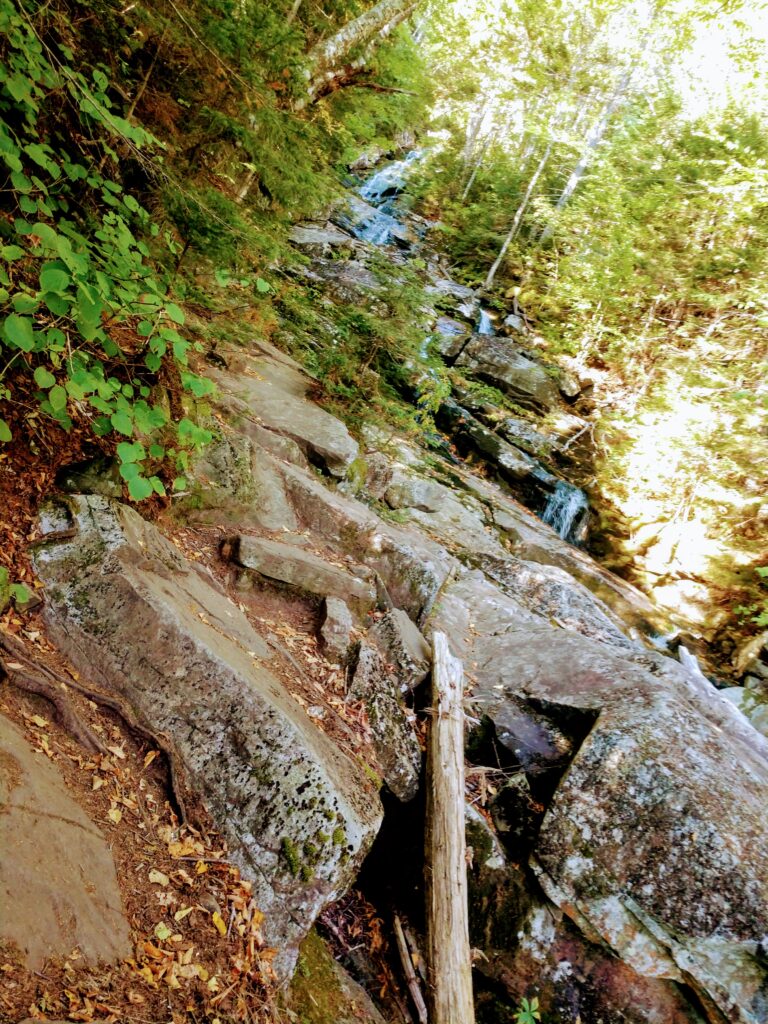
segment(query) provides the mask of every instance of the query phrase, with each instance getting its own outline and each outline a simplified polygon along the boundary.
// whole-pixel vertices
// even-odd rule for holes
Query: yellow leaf
[[[47,728],[49,724],[48,720],[38,715],[32,715],[30,721],[40,728]]]
[[[96,791],[102,787],[105,783],[105,779],[99,776],[94,775],[92,779],[92,790]]]
[[[122,812],[117,808],[111,808],[107,813],[108,818],[115,824],[119,824],[122,818]]]
[[[195,872],[199,875],[208,872],[208,865],[202,861],[197,861],[195,868]]]
[[[189,906],[181,909],[174,914],[174,919],[177,923],[183,920],[192,912],[193,907]]]
[[[156,869],[151,869],[148,876],[150,882],[164,886],[168,886],[170,880],[168,876],[162,872]]]
[[[212,918],[214,924],[218,931],[219,931],[220,935],[225,936],[227,931],[227,928],[225,923],[218,911],[214,911]]]
[[[119,746],[107,746],[107,749],[119,759],[125,759],[126,756],[124,748]]]
[[[146,769],[158,755],[158,751],[154,750],[148,752],[144,759],[143,765]]]

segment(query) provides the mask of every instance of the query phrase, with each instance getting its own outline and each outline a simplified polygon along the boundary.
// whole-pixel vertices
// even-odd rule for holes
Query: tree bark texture
[[[333,91],[333,81],[340,73],[349,79],[350,71],[364,68],[372,48],[384,39],[419,6],[420,0],[381,0],[376,5],[348,23],[330,37],[317,43],[308,53],[309,79],[307,93],[307,102],[312,102],[325,92]],[[366,47],[365,54],[352,61],[348,60],[353,51],[360,47]]]
[[[427,945],[432,1024],[474,1024],[471,960],[468,929],[467,876],[464,804],[465,800],[463,678],[462,663],[450,654],[446,635],[436,632],[433,639],[433,717],[427,759],[428,776],[426,860],[427,920]]]

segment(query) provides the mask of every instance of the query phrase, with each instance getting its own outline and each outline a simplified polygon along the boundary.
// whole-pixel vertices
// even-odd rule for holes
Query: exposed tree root
[[[74,690],[96,704],[118,715],[133,735],[157,747],[165,757],[168,768],[170,794],[181,822],[188,825],[187,800],[184,794],[186,787],[177,754],[170,740],[142,725],[127,706],[118,697],[94,689],[78,681],[61,678],[38,659],[31,657],[26,646],[12,634],[0,630],[0,680],[4,677],[16,688],[42,697],[54,707],[59,724],[79,743],[89,751],[106,755],[109,750],[78,713],[66,695],[66,688]]]

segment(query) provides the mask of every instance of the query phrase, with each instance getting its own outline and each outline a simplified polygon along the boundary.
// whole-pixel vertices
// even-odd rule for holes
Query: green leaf
[[[55,412],[61,412],[66,409],[67,403],[67,393],[64,387],[60,385],[55,385],[50,391],[48,396],[51,406]]]
[[[70,302],[64,297],[54,292],[47,292],[42,295],[42,299],[47,308],[56,316],[64,316],[70,311]]]
[[[0,250],[0,255],[4,261],[11,262],[23,258],[26,254],[25,250],[17,245],[5,245]]]
[[[110,416],[112,426],[116,431],[130,437],[133,433],[133,423],[131,417],[125,412],[117,411]]]
[[[138,442],[131,443],[129,442],[122,442],[117,445],[116,451],[121,463],[134,463],[143,460],[146,456],[146,452],[142,444]]]
[[[40,303],[36,297],[24,292],[16,292],[12,297],[11,302],[16,312],[22,314],[35,312],[39,307]]]
[[[58,234],[53,228],[41,222],[36,222],[31,229],[31,234],[38,236],[41,240],[43,245],[48,248],[57,249]]]
[[[54,264],[46,264],[41,271],[39,278],[40,289],[45,292],[50,292],[61,293],[71,284],[71,277],[66,271],[61,269]]]
[[[271,285],[267,281],[260,277],[257,277],[256,283],[256,287],[258,292],[263,294],[268,292],[272,290]]]
[[[30,318],[11,313],[5,320],[3,328],[4,336],[10,344],[26,352],[30,352],[34,347],[33,322]]]
[[[185,317],[184,313],[179,306],[174,303],[168,303],[165,308],[166,315],[175,323],[179,325],[183,325],[185,321]]]
[[[184,489],[187,485],[187,478],[184,476],[177,476],[173,481],[172,487],[174,491],[179,491]]]
[[[40,388],[48,389],[53,387],[56,383],[55,378],[44,366],[38,366],[34,372],[34,380]]]
[[[136,462],[126,462],[119,467],[119,472],[121,477],[128,482],[140,476],[141,468]]]
[[[148,479],[155,493],[161,496],[166,496],[166,490],[161,480],[157,476],[153,476]]]
[[[153,487],[149,480],[141,477],[136,477],[128,482],[128,489],[130,497],[135,501],[140,501],[149,497],[153,492]]]
[[[10,586],[10,594],[11,596],[17,604],[24,605],[30,601],[31,593],[25,585],[21,584],[14,584]]]
[[[165,455],[165,449],[163,446],[156,444],[152,444],[149,449],[149,454],[152,458],[157,459],[162,459]]]
[[[0,419],[0,442],[5,443],[12,441],[12,433],[4,419]]]

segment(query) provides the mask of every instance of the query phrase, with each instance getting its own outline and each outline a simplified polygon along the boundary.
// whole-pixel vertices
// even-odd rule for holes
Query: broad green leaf
[[[64,291],[71,284],[71,277],[66,271],[58,267],[54,264],[46,264],[40,272],[39,280],[41,290],[59,293]]]
[[[2,259],[8,262],[12,262],[22,258],[27,255],[26,251],[17,245],[5,245],[0,250],[0,255]]]
[[[271,285],[267,281],[260,277],[257,277],[256,283],[256,287],[258,292],[263,294],[268,292],[272,290]]]
[[[175,323],[179,325],[183,325],[185,321],[185,315],[179,306],[174,303],[168,303],[165,308],[165,311],[168,317]]]
[[[56,384],[55,377],[50,372],[49,370],[42,366],[38,366],[34,372],[34,379],[38,386],[45,389],[51,388]]]
[[[131,418],[127,413],[118,411],[111,415],[111,422],[114,429],[118,432],[130,437],[133,432],[133,423]]]
[[[150,497],[153,492],[153,487],[149,480],[141,477],[136,477],[128,482],[128,489],[130,497],[136,501],[140,501]]]
[[[62,412],[67,407],[67,394],[65,388],[60,385],[56,385],[49,391],[49,399],[51,406],[55,412]]]
[[[10,314],[5,320],[3,327],[4,336],[10,344],[26,352],[30,352],[34,347],[33,322],[30,318],[14,314]]]
[[[10,429],[8,425],[4,420],[0,418],[0,442],[10,442],[12,439],[12,434]]]

